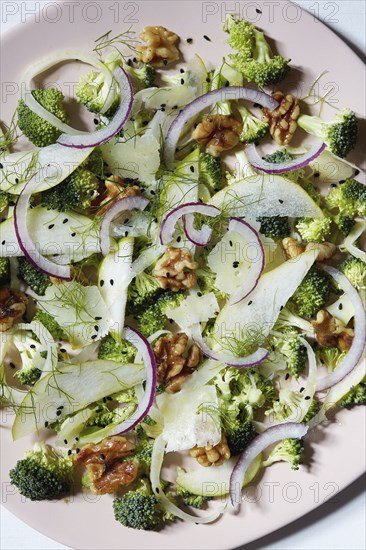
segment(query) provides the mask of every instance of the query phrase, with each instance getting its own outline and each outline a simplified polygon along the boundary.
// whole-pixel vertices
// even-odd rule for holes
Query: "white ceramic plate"
[[[337,416],[337,421],[310,434],[307,439],[307,465],[294,472],[284,463],[269,468],[256,484],[245,492],[240,516],[226,515],[214,524],[199,526],[177,522],[160,533],[139,532],[124,528],[114,520],[111,497],[97,497],[89,495],[77,495],[65,502],[32,503],[19,496],[9,482],[8,473],[26,449],[32,446],[35,438],[29,438],[13,443],[11,437],[11,414],[0,410],[1,478],[2,504],[21,519],[44,534],[75,549],[140,549],[159,550],[175,548],[194,549],[231,549],[265,535],[297,519],[334,496],[363,473],[365,466],[365,437],[366,421],[364,408],[350,412],[344,411]],[[93,48],[93,40],[112,28],[115,35],[132,26],[138,31],[148,24],[163,25],[179,34],[185,59],[189,59],[196,53],[213,65],[218,63],[228,50],[221,27],[226,11],[239,3],[184,1],[104,2],[50,3],[42,11],[39,22],[20,24],[3,37],[1,48],[1,119],[9,120],[18,100],[21,73],[29,64],[53,50],[80,47],[88,50]],[[365,119],[365,85],[362,61],[331,31],[291,2],[272,3],[256,1],[240,3],[242,15],[264,29],[275,42],[282,55],[291,57],[294,68],[287,82],[287,89],[302,97],[306,94],[312,81],[326,68],[329,72],[317,88],[320,96],[334,86],[329,98],[338,107],[350,106],[360,118]],[[72,70],[58,69],[48,78],[63,84],[63,91],[69,96],[82,66],[76,65]],[[362,142],[348,159],[361,163],[360,152],[366,150]],[[194,38],[190,46],[186,38]]]

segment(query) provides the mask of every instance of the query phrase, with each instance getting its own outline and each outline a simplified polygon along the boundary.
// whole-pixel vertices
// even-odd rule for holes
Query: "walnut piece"
[[[199,366],[202,357],[198,346],[195,344],[188,346],[188,336],[183,333],[179,333],[162,337],[158,339],[154,347],[154,351],[157,363],[157,376],[159,384],[166,384],[165,389],[168,393],[175,393],[179,391],[184,383],[191,375],[194,370]]]
[[[168,247],[165,253],[157,262],[153,271],[153,274],[157,279],[161,287],[164,289],[168,288],[174,292],[195,286],[197,279],[196,274],[186,270],[192,270],[197,269],[198,265],[192,258],[190,252],[185,249],[176,248],[172,247]]]
[[[319,344],[325,347],[337,347],[342,351],[348,351],[351,347],[354,335],[354,330],[350,328],[346,328],[341,321],[331,316],[326,310],[322,309],[317,314],[316,319],[311,321],[316,333],[316,338]]]
[[[270,133],[274,140],[280,145],[288,145],[290,142],[297,128],[297,120],[300,115],[300,109],[297,98],[290,94],[286,94],[286,96],[280,91],[276,91],[271,95],[280,103],[278,107],[272,111],[270,111],[266,108],[262,108],[264,121],[269,122],[270,128]]]
[[[240,135],[242,131],[243,127],[241,123],[233,117],[228,115],[206,115],[194,130],[191,137],[199,143],[206,145],[208,152],[214,156],[219,156],[221,152],[229,150],[236,146],[238,144]]]
[[[115,436],[110,438],[104,439],[100,444],[91,444],[82,448],[79,453],[74,456],[73,461],[76,466],[81,465],[86,467],[91,482],[90,489],[94,494],[112,494],[123,486],[127,486],[136,479],[138,471],[138,462],[134,460],[122,460],[131,455],[135,448],[135,445],[122,436]]]
[[[222,431],[221,441],[215,446],[209,445],[204,446],[206,447],[195,447],[190,450],[190,455],[196,459],[200,465],[205,467],[209,467],[213,465],[218,466],[222,465],[224,461],[230,459],[230,452],[225,435]]]
[[[282,240],[282,245],[287,257],[290,259],[296,258],[297,257],[304,252],[310,251],[311,250],[318,251],[318,255],[315,261],[323,262],[323,261],[331,258],[334,254],[336,250],[336,246],[332,243],[326,242],[322,243],[318,243],[310,242],[304,246],[296,240],[290,237],[288,237]]]
[[[104,215],[107,210],[118,200],[125,197],[132,197],[141,195],[141,188],[136,185],[127,185],[122,178],[116,176],[112,176],[107,180],[105,182],[105,191],[102,200],[99,204],[98,210],[96,216],[100,217]]]
[[[176,45],[179,39],[178,35],[162,26],[149,26],[144,28],[139,37],[142,41],[146,42],[146,45],[139,45],[137,48],[137,60],[145,63],[149,63],[158,66],[166,65],[179,59],[180,53]]]
[[[29,300],[23,292],[9,288],[0,288],[0,332],[4,332],[12,327],[16,321],[20,320],[26,311],[26,307]]]

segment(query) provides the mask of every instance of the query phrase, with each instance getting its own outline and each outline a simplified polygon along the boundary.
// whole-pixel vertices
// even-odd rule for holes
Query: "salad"
[[[124,527],[154,531],[175,520],[208,524],[227,511],[240,508],[242,489],[263,469],[283,460],[295,471],[302,464],[307,432],[326,420],[330,411],[366,404],[366,378],[363,357],[366,329],[366,254],[361,245],[366,228],[366,190],[358,167],[345,159],[357,144],[358,121],[350,107],[335,111],[331,121],[321,116],[326,97],[316,97],[315,84],[304,99],[287,92],[284,80],[291,70],[289,60],[272,52],[263,33],[252,24],[230,14],[222,27],[232,51],[217,68],[197,55],[182,63],[178,35],[163,27],[146,27],[138,37],[130,30],[113,38],[110,32],[99,38],[93,51],[65,50],[35,61],[23,77],[24,90],[11,123],[1,129],[0,144],[0,406],[13,409],[13,440],[34,434],[39,442],[14,464],[9,477],[22,496],[34,501],[60,499],[79,491],[114,495],[111,512]],[[32,80],[55,65],[74,59],[93,67],[80,76],[75,96],[94,127],[88,131],[76,130],[63,94],[57,86],[34,89]],[[187,465],[163,472],[165,456],[178,452]],[[309,115],[309,102],[320,107],[318,115]]]

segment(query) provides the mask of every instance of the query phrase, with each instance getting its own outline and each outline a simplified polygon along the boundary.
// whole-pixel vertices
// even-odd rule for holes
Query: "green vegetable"
[[[263,463],[264,468],[274,463],[282,461],[288,462],[293,470],[298,470],[299,466],[302,462],[304,448],[301,440],[289,438],[282,441],[276,445],[270,453],[267,459]]]
[[[41,310],[37,310],[34,317],[33,316],[33,321],[37,321],[41,323],[50,333],[52,337],[56,340],[61,340],[66,339],[66,336],[62,329],[53,316]]]
[[[140,467],[145,474],[149,476],[151,465],[152,454],[153,446],[153,440],[147,439],[145,435],[143,438],[139,440],[136,451],[133,457],[138,460]]]
[[[366,287],[366,263],[360,259],[352,256],[342,262],[339,266],[339,270],[344,273],[354,287],[359,290],[364,290]]]
[[[279,396],[278,400],[273,402],[272,408],[265,411],[266,416],[272,416],[276,421],[281,422],[286,421],[289,417],[298,413],[301,401],[302,401],[303,397],[302,393],[286,388],[282,388],[279,392]]]
[[[176,293],[168,291],[163,293],[154,304],[149,307],[139,316],[138,325],[139,329],[145,336],[149,336],[159,330],[163,330],[166,328],[167,318],[165,312],[168,307],[177,307],[185,297],[184,292],[178,292]]]
[[[24,331],[14,334],[13,339],[13,343],[16,348],[19,351],[22,363],[21,369],[17,371],[15,375],[23,385],[32,386],[38,381],[42,373],[39,367],[39,363],[40,357],[39,353],[40,349],[40,345],[38,341],[33,338],[31,334]]]
[[[325,198],[326,206],[331,209],[338,208],[342,214],[349,217],[362,216],[366,216],[366,186],[354,179],[349,178],[338,187],[333,187]]]
[[[136,490],[130,490],[121,497],[114,499],[113,506],[115,519],[123,525],[134,529],[145,530],[156,530],[162,527],[165,522],[172,519],[170,516],[168,516],[160,504],[159,500],[152,492],[150,484],[147,480],[143,479],[139,481]]]
[[[326,303],[330,295],[332,289],[331,284],[331,280],[327,274],[313,267],[305,277],[300,285],[295,292],[292,298],[297,306],[299,314],[307,317],[311,317],[317,313]]]
[[[4,191],[0,191],[0,213],[2,213],[8,206],[11,199],[11,195],[8,193]]]
[[[124,64],[124,69],[132,78],[133,83],[136,85],[137,89],[145,88],[149,88],[154,86],[156,77],[156,70],[153,66],[143,63],[139,63],[135,68],[127,63]]]
[[[332,371],[337,368],[345,356],[347,352],[341,352],[338,348],[334,347],[328,347],[318,346],[316,351],[316,355],[321,364],[324,364],[328,369],[328,371]]]
[[[18,118],[18,125],[20,129],[29,140],[35,145],[39,147],[44,147],[55,143],[62,132],[46,121],[37,115],[27,107],[23,100],[20,100],[17,108]],[[63,105],[64,95],[60,90],[51,87],[47,89],[38,89],[31,92],[33,96],[39,104],[66,124],[68,121],[68,117]]]
[[[358,122],[355,114],[351,109],[347,108],[342,112],[335,115],[334,121],[323,121],[319,116],[300,115],[296,123],[307,132],[317,137],[325,143],[332,153],[342,158],[346,157],[351,150],[355,147],[358,136]]]
[[[355,406],[362,405],[366,405],[366,376],[362,382],[351,388],[339,401],[339,405],[344,408],[351,408]]]
[[[222,183],[223,179],[222,174],[222,169],[220,157],[215,157],[207,153],[201,153],[199,160],[199,182],[203,184],[216,191],[222,188]]]
[[[68,210],[85,210],[91,207],[92,202],[98,195],[98,191],[100,184],[98,177],[94,173],[84,168],[77,168],[66,180],[57,186],[49,190],[42,193],[42,205],[49,209],[56,210],[60,212],[64,212]]]
[[[4,285],[8,283],[10,279],[10,265],[9,258],[5,257],[0,257],[0,285]]]
[[[319,243],[324,242],[331,231],[331,218],[325,216],[322,218],[302,218],[297,222],[296,227],[297,231],[299,232],[303,240],[310,242],[315,242]]]
[[[237,108],[242,118],[243,128],[242,132],[240,136],[240,141],[246,143],[252,143],[259,142],[267,133],[269,127],[268,123],[258,118],[254,115],[243,105],[239,105]]]
[[[289,329],[283,331],[280,337],[277,332],[273,339],[273,344],[276,350],[284,355],[289,372],[296,378],[298,378],[304,370],[307,358],[307,354],[305,346],[299,341],[296,330]]]
[[[297,315],[292,311],[287,304],[281,311],[274,326],[274,330],[282,332],[284,330],[289,329],[293,331],[294,327],[299,328],[303,332],[309,333],[313,333],[314,329],[310,322]]]
[[[149,273],[143,272],[136,276],[128,288],[128,311],[132,314],[136,314],[143,309],[151,306],[162,293],[163,291],[157,279]]]
[[[274,216],[272,217],[260,217],[256,220],[260,223],[260,232],[266,236],[275,239],[282,239],[290,234],[290,229],[287,217]]]
[[[132,363],[135,357],[136,353],[136,348],[132,344],[125,340],[117,341],[114,339],[112,335],[107,335],[101,343],[98,354],[98,358],[103,360],[114,361],[120,363]]]
[[[228,427],[225,433],[227,438],[227,442],[230,450],[231,456],[235,456],[241,454],[246,448],[256,435],[256,431],[252,422],[247,422],[243,423],[237,422],[234,426]]]
[[[76,95],[79,101],[90,111],[98,114],[101,113],[109,95],[112,93],[114,97],[112,105],[104,116],[112,117],[118,105],[119,99],[119,89],[115,80],[110,88],[106,81],[103,73],[95,71],[91,71],[84,75],[80,78],[76,88]],[[122,58],[119,52],[115,50],[108,54],[104,60],[104,64],[109,71],[113,73],[117,67],[121,64]]]
[[[46,290],[51,284],[50,278],[48,276],[41,272],[34,266],[25,258],[21,257],[18,261],[18,273],[20,278],[37,294],[42,296],[45,294]]]
[[[36,445],[33,451],[28,451],[25,455],[24,459],[18,461],[13,469],[9,472],[11,483],[18,488],[20,494],[33,501],[48,500],[59,498],[71,491],[73,480],[73,474],[72,461],[61,456],[51,447],[42,443]]]
[[[321,408],[321,403],[315,398],[313,398],[310,404],[308,411],[304,417],[303,416],[302,422],[306,423],[308,422],[317,415]]]
[[[179,486],[177,486],[176,496],[181,498],[184,505],[186,506],[190,506],[196,509],[202,509],[207,502],[212,498],[200,495],[195,495],[186,490]]]
[[[269,163],[275,164],[279,164],[289,162],[296,158],[288,152],[287,149],[279,149],[273,153],[264,156],[264,160]],[[296,169],[285,173],[281,175],[285,177],[296,183],[304,177],[304,169]],[[308,193],[311,197],[315,200],[312,194]],[[309,191],[306,189],[307,193]]]
[[[263,33],[257,30],[253,24],[247,22],[243,19],[239,19],[232,15],[228,15],[224,25],[224,30],[229,34],[228,43],[237,53],[229,55],[235,68],[241,72],[246,80],[255,82],[258,86],[262,87],[277,83],[284,79],[288,73],[289,69],[288,65],[289,61],[278,55],[273,55]]]

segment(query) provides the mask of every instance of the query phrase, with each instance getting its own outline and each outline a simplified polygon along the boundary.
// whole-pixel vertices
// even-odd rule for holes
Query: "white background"
[[[245,550],[328,550],[332,549],[343,550],[366,550],[366,526],[365,522],[366,512],[365,478],[361,478],[336,497],[334,503],[325,505],[290,525],[260,540],[245,546]],[[339,0],[330,2],[326,0],[295,0],[297,4],[311,12],[324,21],[360,55],[364,55],[366,39],[365,25],[366,21],[366,2],[362,0]],[[0,550],[18,550],[22,549],[31,550],[67,550],[65,546],[59,544],[31,529],[2,507],[0,511]],[[9,28],[18,22],[15,15],[9,21],[1,23],[1,32],[5,32]],[[38,0],[38,4],[44,4],[48,0]],[[34,6],[35,2],[27,2],[30,6]]]

